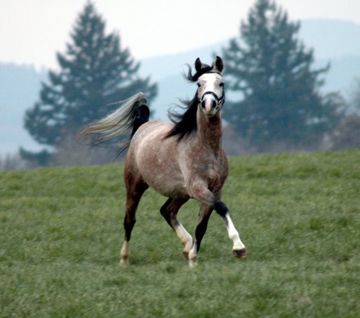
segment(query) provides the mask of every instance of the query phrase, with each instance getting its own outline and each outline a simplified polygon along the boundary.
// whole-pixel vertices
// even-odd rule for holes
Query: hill
[[[231,256],[231,245],[222,221],[215,213],[210,220],[208,231],[204,239],[197,268],[190,270],[181,255],[181,244],[158,212],[165,199],[152,191],[147,192],[141,202],[131,243],[131,264],[129,268],[118,267],[118,254],[123,235],[122,226],[124,199],[121,166],[114,165],[82,168],[60,168],[0,173],[0,281],[0,317],[226,317],[356,317],[360,311],[358,296],[360,292],[360,247],[358,237],[360,230],[359,214],[360,172],[359,161],[360,151],[326,153],[262,155],[231,158],[230,176],[224,189],[223,198],[229,207],[234,220],[248,249],[248,260],[239,261]],[[192,233],[197,221],[197,204],[192,202],[185,205],[178,216]]]

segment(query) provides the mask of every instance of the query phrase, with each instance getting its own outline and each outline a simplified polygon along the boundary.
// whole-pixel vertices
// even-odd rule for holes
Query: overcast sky
[[[103,16],[107,23],[107,30],[119,32],[124,45],[130,48],[132,54],[136,59],[167,54],[172,54],[204,46],[218,42],[238,34],[240,21],[245,18],[250,7],[254,4],[255,0],[125,0],[93,0],[98,10]],[[65,44],[69,39],[69,34],[76,18],[87,0],[0,0],[0,62],[32,63],[38,66],[47,66],[54,67],[56,63],[55,55],[56,51],[64,52]],[[277,3],[287,10],[291,19],[299,20],[313,18],[346,20],[360,24],[360,0],[278,0]]]

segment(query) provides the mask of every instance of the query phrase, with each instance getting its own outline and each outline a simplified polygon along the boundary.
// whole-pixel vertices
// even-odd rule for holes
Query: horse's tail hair
[[[140,92],[121,102],[119,108],[102,119],[98,121],[88,124],[86,128],[80,133],[80,137],[86,137],[92,135],[96,135],[95,144],[106,142],[116,137],[127,135],[131,131],[130,139],[141,125],[149,120],[150,112],[145,95],[141,92]]]

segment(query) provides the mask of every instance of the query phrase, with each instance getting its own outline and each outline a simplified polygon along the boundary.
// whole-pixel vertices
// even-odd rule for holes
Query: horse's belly
[[[150,163],[152,164],[140,164],[140,168],[141,174],[145,182],[151,187],[163,195],[170,197],[181,197],[186,195],[187,193],[184,180],[181,173],[175,165],[167,160],[155,160]]]
[[[152,178],[154,177],[148,178],[144,178],[146,183],[156,191],[161,194],[168,197],[178,198],[179,197],[184,197],[188,196],[185,185],[183,183],[179,182],[170,182],[166,179],[168,178],[164,178],[160,177]]]

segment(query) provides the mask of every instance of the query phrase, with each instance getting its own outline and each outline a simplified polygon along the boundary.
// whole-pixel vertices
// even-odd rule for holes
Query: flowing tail
[[[80,134],[81,137],[86,137],[92,135],[96,135],[95,144],[98,144],[109,141],[113,138],[128,134],[127,133],[131,130],[130,140],[139,127],[146,122],[149,121],[150,111],[145,96],[141,91],[121,103],[119,108],[102,119],[98,121],[89,124]]]

